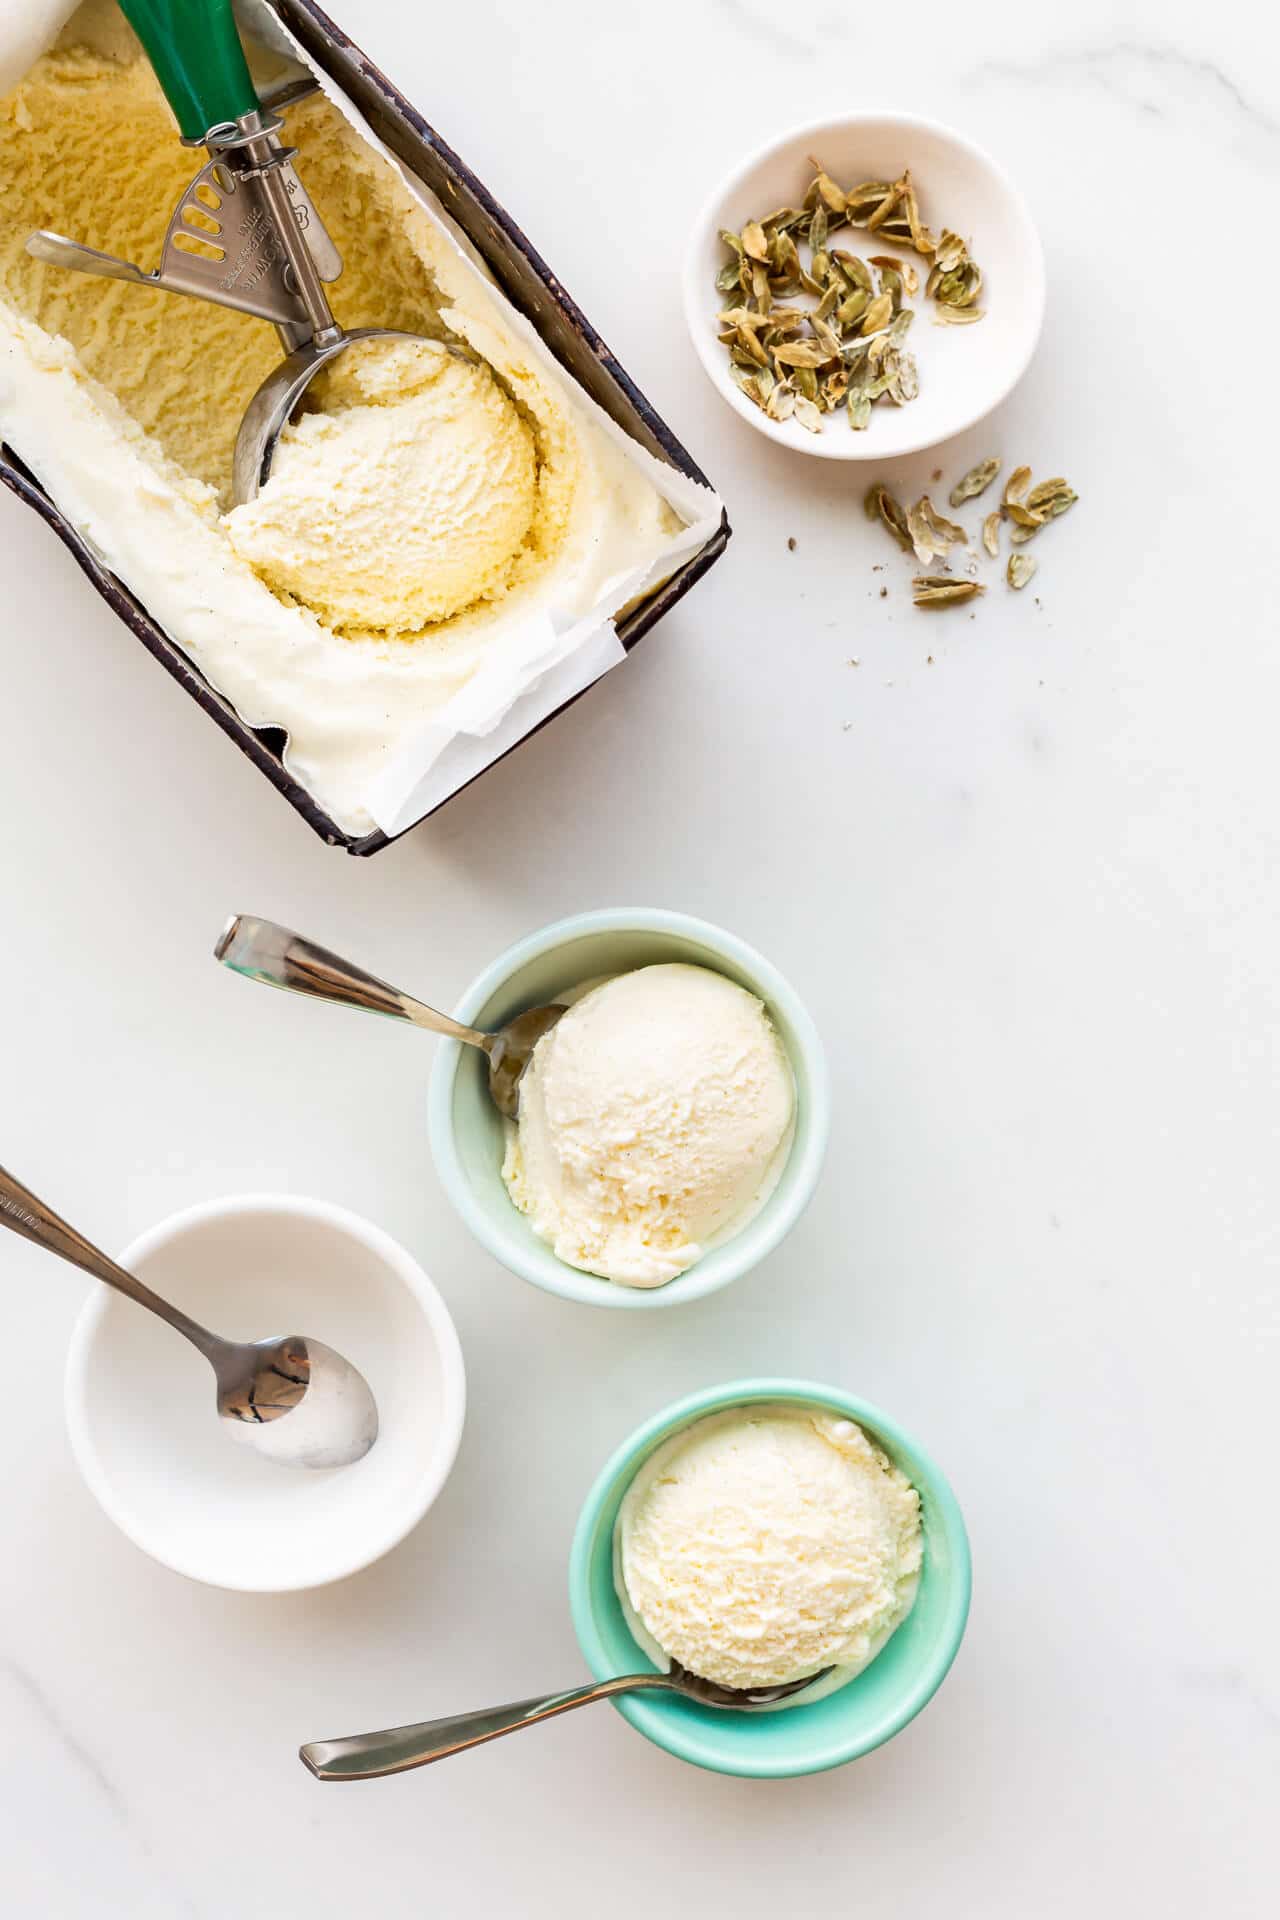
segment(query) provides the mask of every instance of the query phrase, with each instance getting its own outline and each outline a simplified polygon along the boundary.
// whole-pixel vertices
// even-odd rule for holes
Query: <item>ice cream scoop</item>
[[[907,1615],[914,1601],[923,1554],[919,1498],[904,1474],[856,1423],[822,1407],[747,1404],[705,1417],[676,1432],[648,1458],[623,1497],[614,1532],[614,1580],[632,1635],[659,1667],[691,1669],[724,1688],[804,1688],[807,1700],[845,1683],[870,1662]]]
[[[538,1042],[566,1011],[563,1005],[553,1004],[528,1009],[494,1032],[484,1032],[459,1023],[281,925],[250,915],[231,916],[214,947],[215,957],[231,969],[264,984],[405,1021],[479,1048],[487,1056],[489,1092],[500,1112],[511,1118],[518,1112],[521,1079]]]
[[[533,433],[487,366],[459,359],[433,340],[381,336],[325,368],[311,390],[317,404],[283,429],[269,479],[255,498],[236,506],[222,523],[233,546],[275,592],[303,602],[338,632],[399,634],[417,631],[503,593],[532,526],[537,504],[537,464]]]
[[[68,1261],[161,1318],[199,1351],[215,1371],[218,1415],[229,1424],[227,1430],[279,1464],[310,1468],[339,1468],[361,1459],[374,1444],[379,1430],[377,1408],[366,1380],[344,1357],[323,1343],[301,1334],[243,1344],[221,1338],[169,1303],[73,1229],[12,1175],[0,1167],[0,1224]]]
[[[254,499],[269,473],[279,438],[317,374],[356,341],[419,338],[398,330],[360,329],[347,332],[336,322],[324,288],[341,274],[340,258],[291,164],[295,153],[278,138],[282,120],[257,96],[229,0],[120,0],[174,113],[185,145],[207,147],[210,158],[178,201],[169,222],[160,269],[153,274],[59,234],[43,230],[30,236],[28,250],[50,264],[202,298],[268,318],[276,325],[287,356],[257,389],[240,424],[233,460],[233,497],[238,504]],[[461,348],[444,344],[440,350],[471,361]]]
[[[790,1152],[796,1091],[788,1056],[761,1000],[719,972],[686,963],[663,963],[616,975],[585,992],[533,1051],[516,1125],[509,1129],[503,1176],[513,1200],[563,1262],[627,1286],[661,1287],[747,1223],[766,1201]]]

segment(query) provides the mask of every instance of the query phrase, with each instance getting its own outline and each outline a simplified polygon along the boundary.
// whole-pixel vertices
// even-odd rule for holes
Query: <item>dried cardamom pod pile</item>
[[[1010,544],[1018,549],[1077,502],[1078,495],[1061,476],[1033,485],[1030,466],[1018,466],[1010,476],[1004,489],[1001,507],[984,518],[981,537],[984,550],[992,558],[999,558],[1001,524],[1010,521]],[[952,546],[972,551],[965,528],[941,515],[925,494],[908,511],[882,482],[874,482],[863,500],[868,517],[881,523],[898,545],[924,566],[940,560],[945,566]],[[962,579],[945,573],[913,576],[913,605],[933,609],[964,603],[987,591],[975,578]],[[994,456],[975,465],[949,490],[949,503],[954,509],[985,493],[1000,470],[1001,462]],[[1006,568],[1006,584],[1015,591],[1024,588],[1039,569],[1035,557],[1014,551]]]
[[[865,430],[878,399],[906,405],[919,394],[919,368],[904,344],[916,313],[906,302],[921,290],[914,265],[888,252],[864,258],[832,244],[832,236],[847,226],[899,244],[931,263],[924,294],[935,303],[939,321],[967,322],[983,317],[976,303],[983,277],[961,237],[945,229],[939,239],[923,224],[909,171],[895,182],[869,181],[846,191],[814,160],[815,173],[800,207],[787,206],[720,236],[730,258],[716,276],[716,289],[731,302],[718,314],[719,340],[728,349],[732,375],[741,391],[775,421],[794,418],[811,431],[821,431],[826,416],[844,406],[852,429]],[[815,304],[798,304],[804,294]]]

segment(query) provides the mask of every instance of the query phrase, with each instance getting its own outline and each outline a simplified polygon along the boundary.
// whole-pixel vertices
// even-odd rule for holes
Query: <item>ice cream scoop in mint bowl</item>
[[[570,1009],[539,1042],[520,1082],[518,1119],[505,1121],[489,1094],[483,1055],[448,1039],[440,1044],[430,1089],[429,1120],[432,1155],[447,1193],[478,1240],[510,1271],[547,1291],[588,1304],[629,1309],[663,1308],[707,1295],[747,1272],[776,1247],[807,1204],[819,1175],[830,1122],[826,1073],[816,1029],[792,988],[768,961],[730,933],[688,916],[658,909],[609,909],[571,917],[533,934],[501,955],[469,988],[453,1012],[466,1025],[492,1030],[523,1010],[566,999]]]
[[[742,1380],[697,1393],[657,1414],[622,1444],[602,1469],[584,1504],[569,1557],[570,1604],[580,1648],[596,1681],[676,1665],[734,1690],[777,1686],[779,1698],[771,1708],[725,1706],[650,1688],[616,1696],[612,1704],[629,1723],[670,1754],[716,1772],[774,1779],[826,1770],[866,1754],[904,1728],[930,1702],[955,1658],[967,1621],[971,1581],[969,1549],[960,1510],[945,1477],[918,1442],[880,1409],[841,1389],[792,1379]]]

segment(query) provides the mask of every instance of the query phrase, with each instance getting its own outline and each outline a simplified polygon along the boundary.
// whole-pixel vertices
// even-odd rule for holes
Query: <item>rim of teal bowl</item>
[[[869,1753],[901,1731],[929,1703],[948,1673],[963,1639],[971,1600],[972,1570],[968,1538],[960,1507],[945,1475],[919,1443],[879,1407],[839,1388],[792,1378],[749,1378],[696,1392],[653,1415],[614,1451],[591,1486],[576,1526],[569,1559],[569,1602],[574,1629],[590,1672],[598,1680],[615,1677],[617,1670],[607,1652],[592,1603],[590,1571],[600,1544],[601,1521],[651,1452],[672,1433],[703,1415],[738,1405],[779,1400],[829,1406],[865,1427],[899,1463],[910,1461],[912,1483],[928,1500],[949,1557],[946,1604],[936,1641],[892,1710],[868,1727],[843,1739],[830,1733],[803,1756],[773,1754],[757,1734],[757,1749],[739,1752],[719,1736],[716,1721],[741,1724],[741,1716],[730,1710],[705,1709],[705,1719],[676,1722],[663,1712],[663,1696],[626,1695],[609,1702],[631,1725],[664,1751],[708,1770],[756,1779],[793,1777],[831,1769]],[[803,1706],[777,1715],[753,1714],[752,1725],[765,1728],[776,1718],[793,1725]],[[633,1672],[647,1669],[652,1663],[638,1650]],[[603,1548],[612,1554],[613,1518]]]
[[[669,909],[607,908],[570,916],[535,931],[505,950],[468,986],[453,1009],[454,1018],[471,1025],[490,998],[520,970],[553,949],[585,937],[605,933],[667,934],[698,943],[734,964],[757,984],[761,999],[782,1014],[795,1039],[808,1084],[805,1141],[796,1140],[774,1193],[759,1217],[665,1286],[647,1290],[624,1286],[572,1268],[541,1244],[528,1255],[496,1233],[474,1194],[454,1138],[452,1113],[455,1078],[466,1049],[463,1043],[445,1038],[440,1042],[428,1091],[428,1131],[433,1160],[447,1195],[475,1238],[510,1272],[545,1291],[586,1305],[625,1310],[650,1310],[680,1305],[716,1292],[760,1264],[789,1233],[811,1198],[823,1164],[830,1127],[830,1097],[825,1057],[816,1026],[800,998],[776,967],[746,942],[711,923]]]

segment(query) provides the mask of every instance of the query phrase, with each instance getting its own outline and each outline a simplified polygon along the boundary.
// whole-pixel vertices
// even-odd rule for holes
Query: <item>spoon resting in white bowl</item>
[[[0,1224],[66,1260],[158,1316],[186,1338],[208,1361],[215,1373],[217,1411],[230,1434],[279,1464],[308,1469],[346,1466],[365,1456],[378,1435],[378,1409],[366,1380],[342,1355],[310,1336],[294,1335],[248,1343],[233,1342],[218,1336],[163,1299],[75,1231],[6,1170],[0,1167]]]

